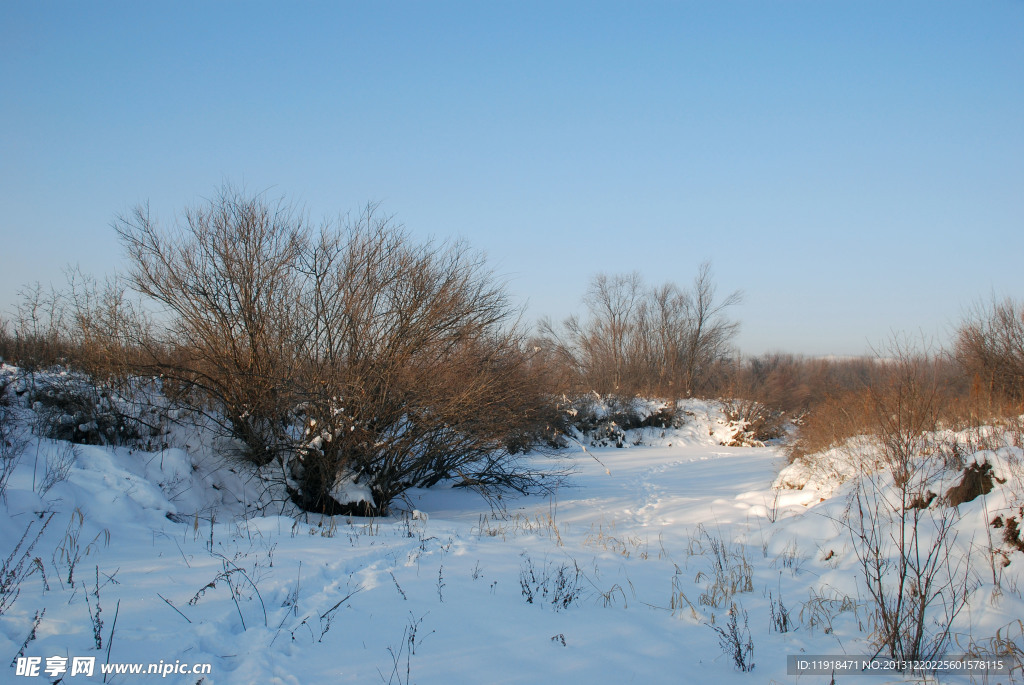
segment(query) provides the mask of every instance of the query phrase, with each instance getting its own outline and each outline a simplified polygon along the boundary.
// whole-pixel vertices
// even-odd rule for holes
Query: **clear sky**
[[[122,256],[110,223],[117,214],[145,200],[165,223],[227,182],[289,198],[315,217],[335,216],[376,200],[418,237],[462,237],[485,252],[531,320],[580,310],[579,301],[592,274],[640,270],[651,283],[689,283],[701,261],[711,260],[720,291],[744,290],[739,345],[746,354],[775,350],[814,354],[859,354],[899,330],[943,342],[968,306],[994,296],[1024,297],[1024,2],[824,2],[488,2],[212,2],[0,2],[0,309],[9,308],[20,285],[34,281],[59,285],[67,263],[99,276],[119,268]]]

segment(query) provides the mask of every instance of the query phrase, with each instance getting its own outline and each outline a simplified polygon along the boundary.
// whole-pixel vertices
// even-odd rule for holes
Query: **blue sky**
[[[226,181],[293,200],[315,218],[345,213],[376,200],[417,237],[459,237],[484,251],[530,319],[574,312],[592,274],[640,270],[650,283],[690,282],[700,262],[710,259],[721,291],[742,290],[740,349],[747,353],[859,354],[897,330],[943,343],[967,307],[992,297],[1024,295],[1024,2],[785,2],[156,3],[0,3],[0,308],[9,308],[20,285],[36,280],[59,285],[66,263],[100,276],[121,267],[121,251],[110,225],[115,215],[145,200],[164,222]]]

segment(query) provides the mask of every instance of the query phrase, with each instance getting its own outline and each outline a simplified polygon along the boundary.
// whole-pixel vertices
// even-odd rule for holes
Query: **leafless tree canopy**
[[[373,206],[341,227],[328,222],[313,229],[290,208],[227,189],[207,205],[187,212],[182,225],[162,231],[144,206],[117,220],[116,228],[129,254],[133,286],[163,307],[157,345],[162,371],[178,394],[223,420],[224,429],[244,445],[244,457],[260,468],[277,470],[293,501],[309,511],[379,513],[404,490],[454,477],[467,486],[528,488],[535,481],[506,448],[536,430],[541,402],[504,288],[487,269],[483,259],[463,244],[417,243]],[[363,502],[343,501],[356,488],[373,494]]]
[[[707,389],[717,366],[729,352],[731,340],[738,330],[738,324],[725,316],[726,310],[741,300],[737,291],[719,300],[709,264],[701,265],[690,289],[684,290],[672,282],[653,288],[646,287],[639,273],[611,276],[600,274],[593,279],[584,300],[589,315],[584,321],[574,315],[558,326],[546,319],[540,323],[541,345],[552,350],[570,369],[580,389],[606,393],[651,393],[680,397],[693,395]]]
[[[285,206],[272,207],[260,199],[247,198],[227,188],[210,204],[186,211],[183,226],[163,232],[151,218],[148,207],[137,207],[131,215],[119,217],[114,225],[128,253],[131,282],[137,290],[161,306],[158,315],[165,325],[158,332],[156,362],[169,381],[168,388],[208,406],[246,446],[248,459],[259,465],[269,463],[282,436],[277,427],[284,424],[297,361],[299,328],[297,262],[305,241],[302,222]]]

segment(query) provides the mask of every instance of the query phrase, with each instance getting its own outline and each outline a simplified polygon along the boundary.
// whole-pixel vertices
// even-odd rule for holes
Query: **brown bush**
[[[724,401],[723,407],[727,419],[744,427],[735,440],[736,446],[763,443],[770,440],[776,440],[785,436],[785,423],[783,414],[780,410],[775,410],[755,400],[741,399],[730,399]]]
[[[301,316],[315,323],[311,337],[299,347],[301,376],[318,379],[318,386],[304,385],[302,400],[321,434],[332,436],[315,450],[303,449],[292,468],[304,476],[343,469],[371,488],[375,501],[386,503],[410,486],[430,486],[445,478],[457,478],[460,484],[487,489],[493,486],[528,487],[533,478],[510,456],[533,442],[545,403],[517,330],[506,326],[512,314],[502,287],[491,279],[481,258],[463,245],[414,245],[403,231],[369,211],[343,235],[321,232],[305,258],[303,270],[313,276]]]
[[[827,398],[809,411],[800,421],[794,440],[788,445],[787,450],[790,462],[838,446],[855,435],[866,434],[872,432],[871,423],[870,396],[866,389],[858,391],[845,391],[835,396]]]
[[[978,306],[966,318],[958,330],[955,342],[955,354],[965,373],[972,380],[971,393],[976,400],[991,403],[990,412],[999,413],[1011,410],[1019,413],[1024,399],[1024,306],[1010,298],[1000,302],[994,302],[987,307]]]
[[[835,392],[816,404],[810,402],[806,414],[801,418],[796,437],[788,449],[791,460],[841,445],[854,435],[873,435],[888,442],[882,447],[891,458],[901,462],[909,461],[921,435],[942,427],[958,427],[967,423],[970,410],[964,399],[964,387],[956,367],[947,355],[915,350],[897,341],[887,354],[872,361],[842,362],[829,369],[819,368],[819,378],[832,378],[827,384],[819,384],[817,388],[833,387]]]
[[[151,371],[148,356],[156,350],[151,333],[152,322],[140,302],[131,297],[129,285],[123,278],[117,276],[109,277],[102,283],[76,270],[67,270],[68,331],[67,336],[71,342],[67,363],[71,367],[88,375],[95,382],[125,390],[134,383],[132,379]]]

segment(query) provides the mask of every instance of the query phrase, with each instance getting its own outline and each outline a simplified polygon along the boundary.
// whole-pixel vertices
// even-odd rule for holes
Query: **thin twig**
[[[192,623],[190,619],[174,606],[168,599],[164,597],[158,592],[158,596],[169,606],[185,619],[188,623]]]
[[[115,610],[115,614],[111,628],[106,654],[106,664],[109,665],[110,655],[114,633],[118,616],[120,600],[118,600]],[[106,683],[108,673],[104,672],[103,682]]]

